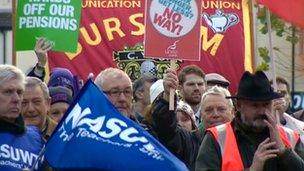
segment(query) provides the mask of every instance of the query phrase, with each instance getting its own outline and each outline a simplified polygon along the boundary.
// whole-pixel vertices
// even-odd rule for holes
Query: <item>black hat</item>
[[[274,92],[269,81],[267,77],[263,71],[258,71],[254,74],[249,73],[251,72],[246,71],[243,75],[240,81],[237,94],[236,96],[226,97],[228,98],[232,98],[248,100],[255,101],[266,101],[275,99],[283,97],[278,93]]]

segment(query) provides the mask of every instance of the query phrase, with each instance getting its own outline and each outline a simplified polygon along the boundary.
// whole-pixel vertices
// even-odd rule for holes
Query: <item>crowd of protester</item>
[[[169,67],[161,80],[157,78],[154,70],[141,70],[141,76],[133,82],[125,72],[117,68],[108,68],[101,71],[95,78],[94,82],[123,116],[129,118],[144,128],[187,166],[189,170],[252,170],[256,171],[265,170],[304,170],[304,132],[303,111],[290,113],[290,90],[288,82],[283,78],[276,78],[278,92],[275,92],[271,86],[271,82],[261,70],[254,73],[245,72],[240,81],[236,95],[231,95],[228,89],[230,84],[229,80],[217,73],[204,74],[203,69],[192,64],[181,69],[178,73]],[[0,65],[0,138],[0,148],[10,147],[26,151],[30,154],[37,156],[72,102],[82,87],[81,81],[66,68],[55,68],[51,71],[49,82],[44,81],[47,56],[47,52],[52,47],[44,44],[46,40],[42,38],[37,41],[35,48],[38,62],[26,76],[20,69],[10,65]],[[174,110],[169,110],[169,99],[170,89],[174,89]],[[52,170],[45,161],[41,161],[42,170]],[[14,170],[8,166],[0,164],[0,170]],[[23,166],[30,168],[35,163],[22,163]],[[16,167],[16,170],[26,169]]]

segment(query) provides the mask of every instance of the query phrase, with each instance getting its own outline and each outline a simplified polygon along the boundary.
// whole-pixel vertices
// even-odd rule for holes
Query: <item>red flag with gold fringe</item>
[[[261,0],[257,0],[257,3],[261,4],[267,7],[271,12],[275,14],[279,17],[288,22],[298,27],[304,28],[304,0]]]

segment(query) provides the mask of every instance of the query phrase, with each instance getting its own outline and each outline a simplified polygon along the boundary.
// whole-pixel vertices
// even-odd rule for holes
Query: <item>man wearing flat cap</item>
[[[216,85],[220,87],[226,88],[227,89],[229,87],[230,83],[225,77],[217,73],[209,73],[205,75],[205,79],[207,84],[207,89]]]
[[[250,170],[254,171],[271,170],[271,171],[278,170],[304,170],[304,147],[302,143],[299,139],[299,135],[290,129],[280,126],[276,123],[275,112],[273,109],[272,100],[282,97],[278,93],[274,92],[265,74],[261,71],[257,71],[254,75],[245,71],[240,81],[237,95],[229,98],[235,98],[237,101],[237,111],[234,119],[230,122],[214,127],[208,129],[200,148],[196,163],[196,171],[209,170]]]

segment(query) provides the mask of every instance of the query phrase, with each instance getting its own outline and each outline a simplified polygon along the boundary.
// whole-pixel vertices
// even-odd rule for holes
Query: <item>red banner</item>
[[[304,1],[302,0],[288,0],[290,1],[282,0],[257,0],[257,3],[263,4],[264,5],[270,9],[271,11],[272,12],[281,18],[291,23],[296,26],[303,28],[304,28]]]
[[[194,0],[186,1],[183,3],[178,3],[180,1],[171,1],[176,3],[170,3],[170,1],[162,0],[163,1],[155,0],[151,0],[146,4],[145,29],[144,43],[145,47],[145,56],[151,58],[155,58],[160,57],[168,59],[178,59],[196,61],[200,61],[200,34],[201,20],[200,16],[201,4],[201,0]]]
[[[133,79],[139,76],[140,65],[143,60],[144,16],[145,0],[83,0],[82,7],[83,7],[77,53],[73,54],[53,52],[49,52],[49,64],[50,68],[57,67],[65,67],[71,70],[74,74],[78,74],[81,78],[86,79],[89,73],[93,73],[96,75],[102,70],[110,66],[115,67],[117,66],[125,70]],[[195,64],[201,67],[206,73],[215,72],[221,74],[231,82],[230,91],[235,92],[238,82],[244,70],[252,71],[251,56],[250,23],[249,12],[249,8],[246,0],[233,0],[219,1],[215,0],[205,1],[202,1],[202,11],[201,18],[202,22],[201,33],[202,51],[200,61],[194,62],[179,61],[180,67],[190,64]],[[158,74],[161,75],[165,68],[169,66],[168,62],[161,60],[155,61]]]

